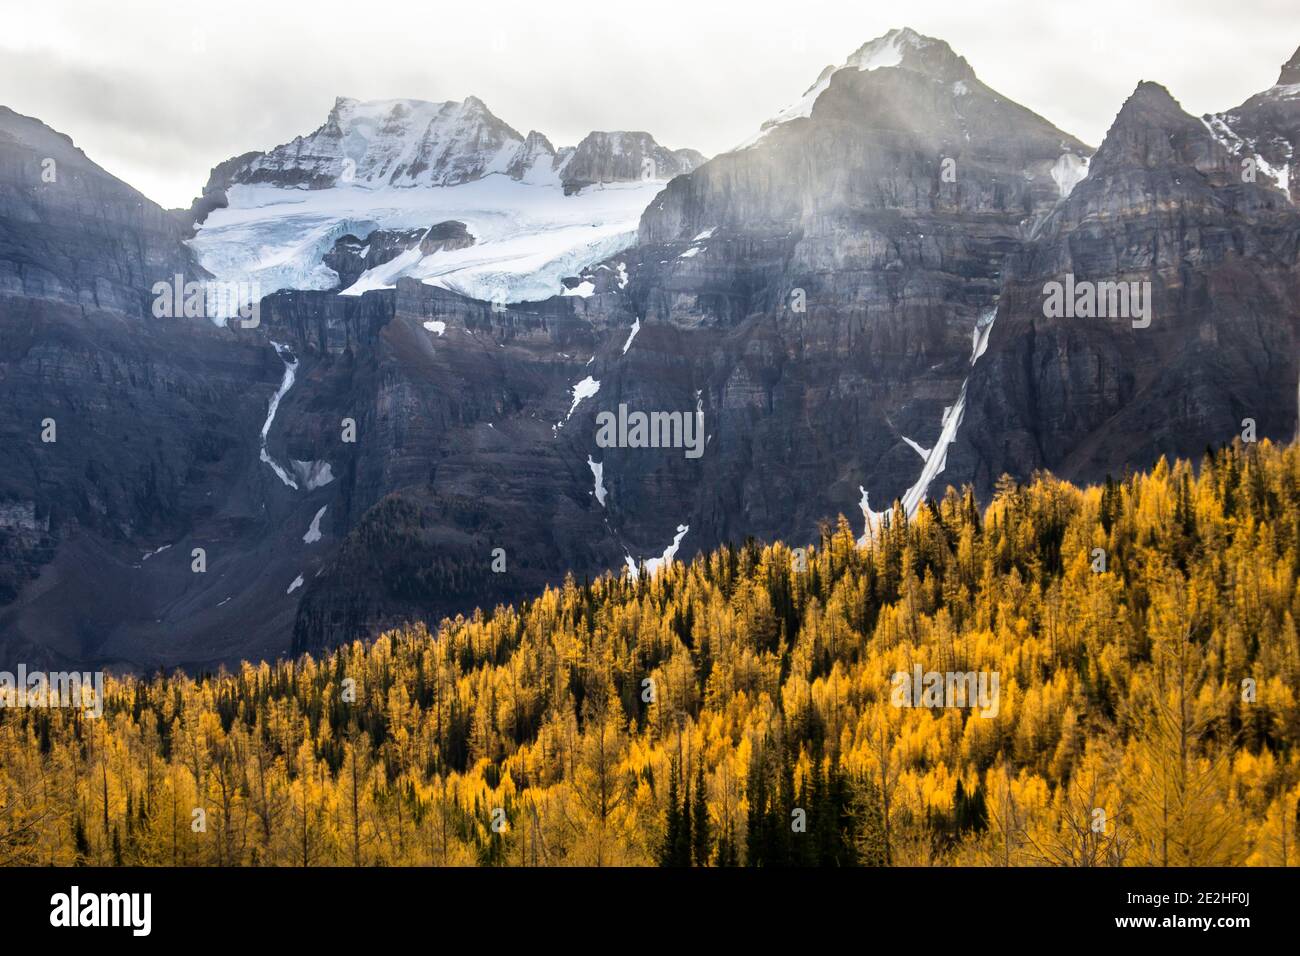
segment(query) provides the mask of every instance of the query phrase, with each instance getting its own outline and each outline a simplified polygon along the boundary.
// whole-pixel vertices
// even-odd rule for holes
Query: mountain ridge
[[[669,178],[702,162],[703,155],[691,149],[670,150],[659,145],[649,133],[637,131],[593,131],[575,146],[556,148],[545,134],[533,129],[525,136],[494,115],[482,100],[472,94],[461,101],[430,101],[406,98],[365,101],[338,95],[325,121],[317,130],[265,151],[253,150],[214,166],[200,198],[217,195],[235,185],[271,184],[285,188],[323,189],[346,182],[372,186],[423,187],[455,186],[498,173],[520,181],[560,184],[573,191],[594,183],[625,181],[644,177],[639,161],[642,155],[652,157],[659,166],[651,178]],[[588,175],[597,161],[589,154],[603,150],[623,153],[638,162],[605,179]],[[579,178],[565,178],[565,168],[576,161]]]
[[[36,283],[1,300],[9,320],[0,339],[0,391],[15,413],[4,436],[14,450],[0,477],[0,624],[7,646],[62,659],[192,666],[336,646],[408,619],[434,620],[616,567],[657,568],[744,537],[797,540],[838,513],[877,525],[889,501],[916,515],[951,482],[989,496],[1004,471],[1023,478],[1044,467],[1078,480],[1226,440],[1252,417],[1262,438],[1294,433],[1297,339],[1296,210],[1261,164],[1255,183],[1240,162],[1283,147],[1291,100],[1275,91],[1226,126],[1250,127],[1251,142],[1188,115],[1158,84],[1139,85],[1096,150],[982,83],[948,45],[898,31],[856,48],[857,65],[824,72],[806,113],[771,126],[758,141],[665,179],[667,165],[692,162],[637,132],[595,133],[558,151],[540,131],[521,136],[472,98],[448,105],[336,100],[336,119],[292,143],[222,163],[200,202],[209,212],[188,241],[175,217],[161,225],[156,255],[132,221],[79,238],[66,201],[33,207],[0,192],[0,263],[50,261],[76,276],[69,249],[126,284],[54,301]],[[249,276],[262,282],[258,328],[180,320],[123,323],[186,255],[222,280]],[[1145,332],[1122,317],[1060,320],[1044,313],[1043,285],[1065,280],[1150,283],[1154,318]],[[596,419],[618,407],[702,416],[705,454],[598,444]],[[47,448],[36,429],[54,396],[63,445]],[[33,208],[48,217],[48,250],[16,223]],[[0,147],[0,168],[31,176],[33,154]],[[109,190],[100,220],[139,197]],[[188,554],[206,548],[211,572],[191,573]],[[494,548],[508,551],[507,573],[490,570]],[[339,182],[347,157],[363,181]]]

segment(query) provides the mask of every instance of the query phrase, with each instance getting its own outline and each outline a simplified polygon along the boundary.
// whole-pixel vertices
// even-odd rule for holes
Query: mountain
[[[1250,98],[1235,109],[1204,118],[1207,125],[1228,151],[1240,160],[1254,160],[1259,174],[1271,180],[1290,195],[1293,202],[1300,202],[1300,169],[1297,165],[1297,154],[1300,150],[1300,47],[1282,67],[1277,84]]]
[[[944,418],[961,394],[977,346],[986,342],[1005,260],[1072,187],[1092,150],[984,85],[946,43],[900,31],[864,49],[827,77],[805,116],[786,119],[753,143],[670,180],[646,210],[630,247],[566,280],[567,296],[492,312],[398,283],[395,319],[386,327],[381,394],[346,399],[352,405],[394,410],[381,447],[359,448],[358,476],[402,464],[412,477],[362,514],[321,578],[308,583],[294,637],[297,650],[333,645],[389,613],[390,621],[441,606],[453,586],[490,603],[515,575],[492,575],[483,557],[499,542],[524,574],[569,569],[584,575],[622,564],[661,564],[723,541],[805,534],[822,520],[906,493],[913,509],[938,473],[960,413]],[[596,416],[619,408],[702,417],[706,452],[696,459],[677,449],[600,447]],[[487,334],[492,366],[469,366],[457,349]],[[911,51],[890,65],[859,68],[895,42]],[[355,508],[398,482],[373,480]],[[423,340],[430,342],[439,371],[425,373]],[[410,329],[419,344],[397,347],[397,329]],[[552,351],[526,344],[545,328]],[[434,585],[428,566],[446,565]],[[418,336],[425,321],[439,331]]]
[[[671,151],[659,145],[647,132],[592,132],[571,151],[564,151],[556,163],[567,195],[600,183],[635,181],[639,179],[666,180],[690,171],[706,160],[698,151],[687,149]]]
[[[92,162],[66,137],[31,119],[0,108],[0,408],[0,438],[6,451],[0,470],[0,645],[7,661],[108,661],[122,667],[162,661],[199,663],[282,651],[269,634],[292,627],[292,607],[274,608],[266,589],[284,591],[274,579],[283,514],[261,500],[257,435],[285,368],[263,334],[189,318],[154,316],[155,284],[201,279],[176,219]],[[262,629],[245,630],[213,607],[235,594],[261,607]],[[206,574],[191,573],[190,549],[167,548],[188,533],[201,540],[212,562]]]
[[[452,186],[507,171],[525,144],[522,136],[491,113],[482,101],[472,96],[461,102],[435,103],[405,99],[363,102],[339,96],[323,125],[313,133],[249,159],[229,172],[229,184],[265,184],[286,188],[324,189],[352,181],[363,186]]]
[[[166,213],[86,159],[65,136],[8,112],[0,154],[4,283],[0,295],[0,396],[7,413],[0,428],[9,452],[0,471],[0,644],[6,657],[33,663],[92,662],[119,667],[188,666],[277,656],[288,650],[300,607],[311,622],[314,604],[302,600],[348,532],[382,521],[386,496],[414,484],[417,495],[442,458],[477,485],[459,498],[450,488],[434,504],[452,512],[430,546],[468,542],[455,523],[473,513],[482,533],[512,526],[480,517],[495,500],[477,484],[484,475],[552,464],[509,449],[508,439],[464,441],[530,402],[545,409],[535,431],[546,436],[567,405],[568,373],[558,353],[591,342],[579,296],[557,297],[540,318],[406,280],[413,292],[339,296],[335,291],[263,297],[256,323],[155,316],[156,284],[205,279],[204,289],[220,282],[195,263],[184,214]],[[381,193],[471,210],[466,222],[432,215],[417,228],[368,229],[366,219],[348,218],[322,253],[353,281],[410,251],[431,258],[521,237],[520,222],[556,234],[556,208],[567,219],[576,255],[597,258],[620,231],[632,242],[640,208],[663,182],[640,179],[644,155],[669,172],[699,156],[673,158],[644,133],[598,135],[563,153],[591,183],[568,196],[557,173],[541,184],[494,173],[458,186],[338,186],[304,176],[295,187],[242,180],[293,175],[286,162],[261,162],[255,153],[222,164],[196,207],[209,210],[192,234],[203,236],[245,190],[322,197],[343,192],[363,202]],[[535,558],[512,544],[509,579],[448,586],[467,559],[455,550],[418,570],[442,594],[435,614],[541,587],[596,534],[594,526],[562,539],[558,501],[542,506],[556,523]],[[369,632],[384,615],[431,613],[422,602],[402,603],[391,575],[377,581],[382,600],[375,616],[346,620],[329,635]],[[502,492],[501,508],[520,528],[537,519],[541,479]],[[542,136],[524,140],[523,166],[550,171],[554,152]],[[623,560],[615,549],[577,562],[594,568]],[[46,153],[57,159],[57,177],[37,183]],[[360,441],[342,441],[343,419],[359,421]],[[418,395],[429,418],[400,421]],[[561,265],[544,293],[561,292]],[[464,189],[478,190],[471,199],[440,198]],[[559,487],[570,477],[557,467],[550,484]],[[41,440],[47,419],[57,431]],[[302,169],[321,168],[318,155]]]
[[[1300,355],[1300,212],[1267,176],[1244,180],[1240,159],[1211,125],[1189,116],[1159,84],[1142,83],[1125,103],[1091,163],[1089,174],[1037,229],[1032,241],[1010,258],[989,349],[973,372],[967,418],[952,455],[955,476],[987,489],[1003,471],[1022,476],[1042,467],[1068,477],[1096,480],[1163,455],[1194,456],[1241,433],[1249,417],[1259,437],[1290,438],[1296,431]],[[1045,286],[1069,276],[1077,282],[1148,283],[1149,325],[1125,316],[1054,318],[1045,315]]]
[[[266,152],[246,154],[229,167],[213,171],[222,186],[267,184],[283,188],[325,189],[349,183],[369,187],[453,187],[498,173],[530,183],[562,184],[574,190],[586,185],[651,178],[664,179],[688,171],[704,159],[694,150],[668,151],[645,132],[592,132],[577,146],[557,151],[543,134],[533,131],[525,137],[495,116],[482,101],[472,95],[461,102],[436,103],[407,99],[362,102],[339,96],[324,123],[317,131]],[[651,158],[656,165],[653,176],[644,175],[642,158]]]
[[[82,306],[135,314],[147,312],[148,300],[142,292],[157,277],[181,274],[191,278],[200,272],[182,241],[182,229],[164,210],[89,160],[71,140],[37,120],[0,105],[0,294],[9,297],[53,300]]]
[[[841,513],[870,541],[895,498],[914,516],[950,482],[990,495],[1004,472],[1022,479],[1045,467],[1085,482],[1231,439],[1251,417],[1260,437],[1290,437],[1297,422],[1297,209],[1272,175],[1246,176],[1243,129],[1252,130],[1250,152],[1276,156],[1289,98],[1266,90],[1271,106],[1197,120],[1154,83],[1138,87],[1096,151],[992,88],[944,41],[903,28],[861,46],[736,149],[709,159],[663,148],[644,132],[596,133],[559,150],[537,131],[521,137],[473,99],[447,104],[338,102],[322,129],[279,148],[223,162],[190,212],[127,217],[77,233],[78,204],[53,200],[35,208],[39,229],[15,230],[28,261],[121,263],[121,293],[75,303],[11,284],[0,329],[0,395],[14,412],[3,425],[9,453],[0,478],[0,643],[36,659],[192,667],[334,646],[410,620],[427,622],[529,596],[547,585],[625,567],[631,577],[744,538],[806,540]],[[242,287],[259,306],[257,323],[155,318],[144,305],[177,265]],[[1127,314],[1067,316],[1047,306],[1048,288],[1136,282],[1148,325]],[[655,416],[657,442],[629,440],[628,415]],[[0,147],[0,169],[28,169],[33,153]],[[40,441],[45,417],[59,421],[58,444]],[[119,183],[124,205],[147,202]],[[209,565],[192,571],[196,547]]]
[[[256,286],[262,295],[283,289],[342,290],[351,295],[392,286],[401,275],[422,279],[477,298],[514,301],[558,294],[562,277],[629,244],[641,212],[665,181],[698,165],[704,157],[692,150],[669,151],[644,132],[592,132],[575,147],[556,148],[536,130],[525,137],[493,115],[482,101],[470,96],[462,102],[431,103],[415,100],[358,101],[340,97],[319,130],[265,153],[250,153],[217,166],[191,210],[191,248],[216,278]],[[348,282],[326,261],[338,241],[350,236],[365,241],[373,232],[390,233],[443,228],[447,222],[460,222],[471,240],[455,255],[416,252],[414,239],[397,255],[361,271],[344,269]]]
[[[642,216],[637,245],[619,256],[626,261],[625,322],[640,322],[637,345],[602,384],[601,399],[646,408],[691,408],[699,390],[714,438],[701,464],[676,460],[648,470],[642,454],[611,450],[604,462],[605,484],[619,512],[645,501],[651,507],[628,519],[639,524],[657,520],[661,538],[680,522],[707,544],[752,534],[769,539],[797,534],[827,515],[869,509],[906,494],[913,509],[942,465],[949,419],[999,296],[1002,264],[1073,186],[1091,149],[982,83],[945,42],[900,29],[861,47],[839,69],[825,71],[797,108],[783,110],[750,142],[671,182]]]

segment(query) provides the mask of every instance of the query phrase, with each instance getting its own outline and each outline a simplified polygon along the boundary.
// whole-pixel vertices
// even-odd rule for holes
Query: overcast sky
[[[1300,44],[1296,0],[988,0],[908,0],[894,4],[855,0],[648,0],[602,4],[563,1],[445,3],[441,0],[317,0],[313,2],[134,0],[129,4],[94,0],[0,0],[0,102],[66,133],[94,160],[165,206],[187,205],[217,162],[247,150],[269,148],[320,126],[336,96],[457,100],[474,93],[516,130],[542,130],[556,146],[572,145],[592,129],[645,129],[670,148],[691,146],[711,155],[737,144],[780,108],[799,97],[827,63],[839,64],[860,44],[898,25],[944,39],[971,63],[980,79],[1095,146],[1125,98],[1142,78],[1159,81],[1193,114],[1229,108],[1276,81],[1278,69]]]

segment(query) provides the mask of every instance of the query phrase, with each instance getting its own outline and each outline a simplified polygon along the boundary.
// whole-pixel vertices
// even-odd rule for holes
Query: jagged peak
[[[909,27],[891,29],[881,36],[868,41],[851,54],[844,63],[845,67],[853,66],[863,70],[875,69],[884,66],[896,66],[901,62],[907,50],[919,50],[940,41],[922,35]]]
[[[957,55],[946,41],[924,35],[909,27],[894,28],[861,46],[847,59],[842,68],[855,68],[862,71],[894,67],[909,69],[948,81],[973,78],[974,72],[964,58]],[[823,70],[823,77],[829,76]]]
[[[474,111],[492,113],[485,102],[472,94],[461,100],[425,100],[417,99],[412,96],[396,96],[396,98],[367,100],[359,99],[354,96],[335,96],[332,113],[362,113],[368,116],[398,112],[416,112],[459,107]]]
[[[473,95],[466,96],[463,100],[432,101],[416,98],[396,98],[364,100],[342,95],[336,97],[329,117],[336,121],[347,119],[357,121],[393,119],[421,113],[432,115],[456,110],[484,114],[489,117],[497,119],[483,100]]]
[[[1216,118],[1207,116],[1201,120],[1186,112],[1165,86],[1145,79],[1139,83],[1120,109],[1092,161],[1089,180],[1101,181],[1099,174],[1115,168],[1131,168],[1140,167],[1167,171],[1175,167],[1191,167],[1208,174],[1222,173],[1225,160],[1223,134],[1215,128]]]
[[[250,153],[228,162],[229,172],[211,176],[205,193],[234,185],[271,184],[285,187],[319,189],[344,183],[374,186],[453,186],[497,173],[535,185],[561,185],[560,177],[577,153],[636,158],[636,170],[642,169],[641,156],[651,156],[667,176],[690,170],[703,161],[699,153],[668,151],[646,131],[591,131],[577,147],[556,148],[545,134],[533,129],[525,136],[494,115],[482,99],[470,94],[460,101],[436,102],[411,98],[364,100],[338,95],[325,123],[314,132],[265,152]],[[590,181],[605,181],[610,171],[596,163]],[[614,181],[636,178],[630,168],[617,170]]]
[[[1300,47],[1298,47],[1290,59],[1282,66],[1276,86],[1286,86],[1300,84]]]
[[[557,152],[547,136],[536,130],[531,130],[519,148],[506,172],[511,178],[527,182],[552,182],[555,178],[553,170],[558,158]]]
[[[1167,134],[1177,129],[1194,127],[1200,129],[1202,125],[1196,118],[1186,112],[1165,86],[1153,81],[1141,80],[1124,102],[1115,117],[1098,152],[1099,157],[1107,151],[1107,143],[1117,138],[1146,138],[1151,132],[1167,140]]]
[[[822,70],[817,79],[804,93],[800,100],[782,109],[772,118],[764,122],[756,134],[735,147],[733,151],[743,150],[761,141],[770,130],[789,121],[810,116],[817,98],[830,86],[834,75],[847,70],[862,72],[895,68],[915,72],[935,80],[954,84],[954,91],[960,95],[968,91],[963,81],[975,81],[975,73],[966,60],[955,53],[945,41],[923,35],[909,27],[893,28],[879,37],[868,41],[854,51],[840,67],[829,65]]]
[[[647,132],[643,131],[627,130],[592,130],[583,140],[594,139],[599,140],[609,138],[625,138],[629,137],[644,140],[654,140],[653,136]]]
[[[1122,106],[1115,120],[1116,124],[1131,117],[1139,115],[1148,120],[1157,115],[1164,115],[1180,117],[1188,117],[1185,111],[1164,85],[1153,81],[1141,80]]]
[[[679,151],[670,150],[662,144],[649,132],[637,130],[592,130],[573,149],[580,151],[609,148],[616,154],[625,147],[651,152],[659,150],[669,153],[674,153]]]

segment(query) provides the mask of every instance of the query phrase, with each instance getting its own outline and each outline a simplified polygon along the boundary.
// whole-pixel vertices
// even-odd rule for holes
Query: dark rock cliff
[[[988,351],[973,373],[967,417],[950,460],[953,475],[987,489],[1002,472],[1025,477],[1039,467],[1085,481],[1151,464],[1161,454],[1198,457],[1208,445],[1229,441],[1242,431],[1242,419],[1254,418],[1259,437],[1291,438],[1297,422],[1296,392],[1300,374],[1300,274],[1297,269],[1300,217],[1281,192],[1265,181],[1243,182],[1241,166],[1201,122],[1185,113],[1162,86],[1144,82],[1126,102],[1094,158],[1088,176],[1036,231],[1033,241],[1011,258]],[[1044,286],[1071,273],[1077,281],[1150,283],[1150,325],[1136,328],[1130,316],[1051,318],[1044,316]]]
[[[191,278],[200,272],[182,241],[182,228],[164,210],[90,161],[71,139],[36,120],[0,106],[0,294],[31,299],[55,300],[84,307],[142,315],[148,311],[151,283],[180,273]]]

